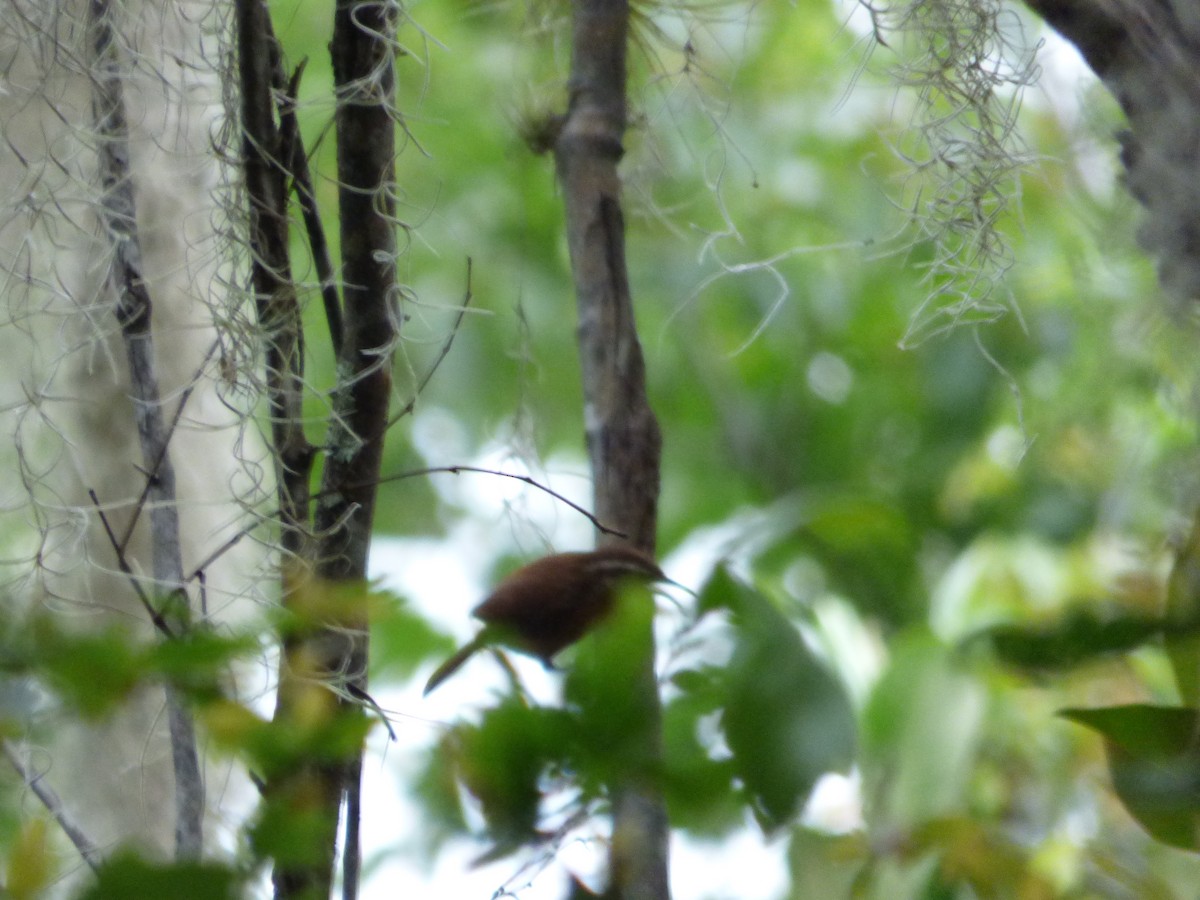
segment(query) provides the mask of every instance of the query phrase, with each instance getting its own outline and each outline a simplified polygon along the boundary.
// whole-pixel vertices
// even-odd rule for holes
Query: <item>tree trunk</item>
[[[594,487],[594,510],[600,522],[625,534],[630,543],[654,555],[661,452],[661,434],[646,394],[644,361],[637,333],[625,259],[625,239],[617,165],[623,154],[629,5],[623,0],[577,0],[573,4],[571,100],[554,148],[566,209],[566,226],[578,307],[578,337],[584,388],[584,419]],[[609,865],[610,895],[625,900],[663,900],[669,896],[668,867],[669,831],[663,800],[651,780],[661,754],[660,707],[652,651],[641,666],[635,753],[620,783],[612,785],[613,827]],[[653,649],[652,637],[644,645]]]
[[[8,490],[4,498],[5,581],[26,588],[8,599],[7,617],[50,613],[64,628],[126,630],[132,639],[149,639],[155,629],[88,495],[93,490],[146,597],[158,603],[241,527],[239,502],[254,495],[241,461],[256,452],[218,374],[218,321],[227,322],[220,186],[225,176],[211,146],[221,114],[216,4],[124,0],[110,9],[80,0],[0,0],[0,133],[0,282],[4,283],[0,347],[9,376],[0,387],[0,428],[14,439],[1,451]],[[185,736],[172,742],[168,720],[179,735],[188,730],[187,712],[157,687],[145,686],[102,723],[84,723],[40,707],[27,709],[37,751],[22,755],[29,773],[42,776],[88,841],[102,849],[128,843],[156,856],[200,851],[203,790],[194,741]],[[257,554],[248,541],[205,567],[205,608],[195,581],[178,597],[180,614],[223,621],[244,615],[243,589]],[[231,783],[225,764],[207,769],[207,813],[234,807],[237,819],[249,802],[244,778]],[[116,314],[119,294],[132,286],[154,315]]]
[[[1075,46],[1117,100],[1128,119],[1129,129],[1120,136],[1128,187],[1147,212],[1138,237],[1144,248],[1158,259],[1160,280],[1169,297],[1190,315],[1190,305],[1200,297],[1200,188],[1195,175],[1200,159],[1200,31],[1200,6],[1190,0],[1026,0],[1028,6]]]

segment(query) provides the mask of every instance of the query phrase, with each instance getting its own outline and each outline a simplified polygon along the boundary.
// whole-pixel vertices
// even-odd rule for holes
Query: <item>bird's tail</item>
[[[462,666],[467,660],[471,656],[487,643],[483,631],[471,641],[462,647],[440,665],[432,674],[428,680],[424,689],[424,695],[427,695]]]

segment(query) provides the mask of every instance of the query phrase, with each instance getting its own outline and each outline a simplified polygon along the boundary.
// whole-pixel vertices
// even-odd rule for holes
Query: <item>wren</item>
[[[566,552],[547,556],[526,565],[506,577],[485,600],[473,610],[473,615],[485,624],[477,635],[439,666],[427,681],[424,691],[426,696],[478,651],[497,644],[540,658],[548,667],[560,651],[579,640],[607,615],[615,603],[619,586],[624,580],[665,581],[666,576],[650,556],[627,545],[610,545],[588,552]]]

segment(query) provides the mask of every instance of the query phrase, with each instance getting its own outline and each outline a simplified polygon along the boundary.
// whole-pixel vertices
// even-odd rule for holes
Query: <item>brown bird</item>
[[[568,552],[546,556],[519,569],[504,579],[472,613],[485,624],[474,639],[457,651],[436,669],[427,682],[424,693],[428,694],[479,650],[492,645],[500,644],[539,658],[548,666],[556,654],[582,637],[612,609],[620,582],[626,580],[659,581],[668,579],[650,556],[629,546],[613,545],[588,552]]]

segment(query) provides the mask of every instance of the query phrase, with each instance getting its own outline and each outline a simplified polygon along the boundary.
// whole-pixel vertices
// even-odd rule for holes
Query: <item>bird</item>
[[[518,569],[504,579],[471,613],[485,624],[473,639],[448,658],[432,673],[424,688],[426,696],[480,650],[498,643],[541,659],[548,668],[558,653],[581,638],[611,611],[620,585],[624,580],[669,581],[651,556],[629,545],[611,544],[592,551],[564,552],[545,556]]]

